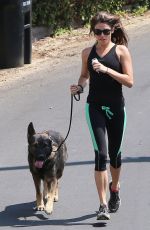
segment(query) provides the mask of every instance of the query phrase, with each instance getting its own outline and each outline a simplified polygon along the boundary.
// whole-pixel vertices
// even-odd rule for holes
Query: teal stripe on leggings
[[[95,150],[98,151],[98,147],[96,141],[92,127],[90,119],[89,109],[89,105],[87,102],[85,108],[86,118],[89,129],[93,144]]]
[[[118,149],[117,157],[121,152],[121,148],[124,136],[126,125],[127,121],[126,110],[124,106],[124,122],[123,131],[122,138],[119,150]]]

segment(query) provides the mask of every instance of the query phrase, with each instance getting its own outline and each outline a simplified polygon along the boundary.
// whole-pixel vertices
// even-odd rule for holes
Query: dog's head
[[[52,140],[51,136],[49,136],[48,132],[36,133],[32,122],[31,122],[28,127],[27,135],[28,139],[28,142],[29,154],[32,154],[33,163],[36,168],[43,168],[45,162],[49,159],[49,160],[54,158],[58,147],[56,143]]]

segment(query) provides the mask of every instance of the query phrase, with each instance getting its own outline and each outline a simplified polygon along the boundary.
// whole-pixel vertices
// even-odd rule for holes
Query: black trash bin
[[[25,64],[29,64],[31,63],[32,53],[32,30],[31,23],[32,25],[31,16],[31,9],[32,3],[31,5],[31,0],[23,0],[23,8],[24,24],[24,62]]]
[[[31,62],[32,45],[31,36],[31,0],[0,0],[0,68],[10,68],[23,66],[25,64],[30,64]]]

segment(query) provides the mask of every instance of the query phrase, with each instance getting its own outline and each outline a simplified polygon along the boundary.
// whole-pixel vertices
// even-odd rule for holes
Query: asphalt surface
[[[32,178],[28,168],[27,157],[27,127],[30,121],[33,121],[36,130],[40,131],[48,129],[54,129],[61,132],[64,136],[67,132],[69,122],[70,104],[70,98],[69,85],[77,81],[80,72],[81,62],[80,57],[72,57],[69,63],[64,64],[53,70],[50,67],[34,74],[21,82],[17,82],[8,88],[0,90],[0,199],[0,228],[6,229],[27,227],[29,229],[71,229],[82,230],[92,229],[97,227],[112,230],[146,230],[150,228],[150,138],[149,132],[150,128],[149,116],[150,106],[150,70],[149,72],[150,29],[149,24],[130,34],[130,50],[132,54],[135,77],[135,83],[134,87],[130,89],[124,88],[124,94],[126,99],[127,119],[127,127],[124,139],[123,148],[123,163],[121,179],[121,192],[122,204],[117,214],[111,214],[111,221],[96,221],[96,215],[99,205],[98,197],[94,181],[94,155],[88,129],[86,123],[84,113],[84,107],[87,91],[82,96],[80,102],[74,102],[73,119],[71,131],[67,141],[68,153],[68,159],[60,185],[59,202],[54,204],[54,210],[53,214],[49,216],[42,212],[36,212],[33,210],[35,198],[34,188]]]

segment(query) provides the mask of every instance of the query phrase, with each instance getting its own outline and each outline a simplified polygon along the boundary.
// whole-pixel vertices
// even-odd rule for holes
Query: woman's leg
[[[117,108],[113,110],[112,109],[113,115],[112,119],[107,121],[108,144],[108,145],[110,161],[110,171],[112,179],[112,181],[109,186],[110,192],[110,199],[108,204],[109,206],[110,211],[115,212],[117,211],[119,207],[121,202],[120,198],[119,193],[120,186],[119,181],[121,170],[121,147],[125,129],[126,123],[126,118],[125,107],[124,109],[123,107],[119,109]]]
[[[126,115],[125,108],[120,108],[120,111],[118,108],[113,110],[113,115],[112,119],[107,122],[108,143],[108,147],[110,160],[110,170],[112,178],[112,188],[117,190],[117,189],[119,185],[119,181],[121,169],[121,147],[123,139],[125,129],[126,125]]]
[[[112,179],[111,189],[115,191],[116,189],[116,191],[119,190],[120,184],[119,186],[119,181],[121,169],[121,167],[117,168],[117,169],[113,167],[110,165],[110,171]]]
[[[100,203],[101,204],[107,205],[106,195],[107,191],[108,183],[108,177],[107,170],[103,171],[95,171],[95,181],[99,197]]]
[[[108,185],[108,178],[106,166],[107,158],[107,152],[105,136],[105,118],[101,111],[100,107],[98,108],[96,108],[92,105],[86,104],[86,115],[87,121],[91,136],[95,152],[95,181],[99,197],[100,203],[101,204],[107,204],[106,198],[106,194]]]

